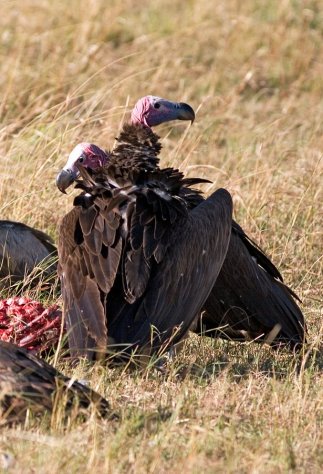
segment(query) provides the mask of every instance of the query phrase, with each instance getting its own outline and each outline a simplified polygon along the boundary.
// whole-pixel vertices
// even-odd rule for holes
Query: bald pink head
[[[56,177],[56,184],[60,191],[64,193],[69,186],[75,181],[79,175],[79,166],[82,166],[86,168],[95,169],[101,167],[108,161],[109,155],[95,144],[84,142],[79,144],[72,150],[64,167]]]
[[[104,165],[107,161],[108,157],[107,153],[97,146],[97,145],[85,142],[79,144],[74,148],[69,157],[67,164],[70,162],[73,164],[74,162],[76,165],[80,164],[84,167],[90,167],[91,169],[95,169]]]
[[[189,120],[193,122],[195,118],[195,114],[193,109],[188,104],[184,103],[173,102],[159,97],[149,95],[138,100],[131,114],[131,124],[140,124],[150,128],[151,127],[156,126],[162,123],[175,120]]]

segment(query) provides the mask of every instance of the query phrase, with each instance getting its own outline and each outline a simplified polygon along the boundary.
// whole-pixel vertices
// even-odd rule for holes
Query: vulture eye
[[[85,158],[84,156],[81,156],[78,160],[79,163],[83,163]]]
[[[154,108],[157,109],[161,108],[160,107],[160,103],[159,102],[155,102],[154,104]]]

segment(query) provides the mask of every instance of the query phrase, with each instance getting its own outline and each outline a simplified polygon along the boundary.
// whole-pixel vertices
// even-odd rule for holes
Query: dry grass
[[[318,351],[322,336],[320,294],[322,287],[322,252],[323,46],[323,20],[320,0],[245,0],[200,1],[160,0],[150,1],[58,0],[9,0],[1,4],[0,33],[1,76],[0,129],[1,177],[0,181],[1,217],[19,220],[47,231],[55,238],[58,220],[71,206],[71,196],[64,197],[55,189],[54,176],[72,148],[78,141],[90,140],[104,147],[111,147],[127,112],[138,98],[149,93],[189,102],[198,110],[196,123],[190,129],[180,124],[162,127],[159,132],[163,138],[163,163],[180,166],[188,174],[206,176],[233,193],[237,220],[265,249],[282,270],[286,280],[304,300],[303,308],[309,325],[311,343]],[[3,467],[11,472],[245,472],[319,472],[323,462],[322,429],[322,354],[306,357],[303,364],[292,356],[252,345],[242,346],[192,337],[164,376],[150,368],[144,373],[99,367],[71,369],[60,362],[62,371],[90,380],[90,385],[105,395],[123,418],[117,422],[105,422],[91,418],[83,424],[73,419],[65,426],[60,419],[26,420],[26,426],[3,430],[0,435],[0,454]]]

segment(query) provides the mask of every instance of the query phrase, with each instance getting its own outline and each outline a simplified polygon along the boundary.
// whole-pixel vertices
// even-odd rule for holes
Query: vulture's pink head
[[[59,190],[64,193],[69,186],[75,181],[79,175],[79,166],[87,168],[95,169],[104,165],[108,159],[108,154],[94,144],[86,143],[79,143],[70,154],[66,164],[56,177],[56,184]]]
[[[149,95],[138,100],[131,114],[131,124],[140,124],[150,128],[165,122],[176,120],[189,120],[193,122],[195,118],[195,114],[193,109],[188,104],[180,102],[174,102],[154,96]]]

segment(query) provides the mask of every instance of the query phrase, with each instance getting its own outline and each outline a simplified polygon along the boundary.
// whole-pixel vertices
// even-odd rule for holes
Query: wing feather
[[[98,214],[97,211],[96,207],[93,205],[87,209],[81,210],[79,217],[79,222],[84,236],[88,236],[91,232]]]
[[[104,220],[104,228],[102,234],[102,241],[104,245],[108,247],[112,245],[114,242],[116,235],[116,231],[109,223],[105,218]]]
[[[97,255],[101,252],[102,244],[102,232],[100,232],[94,227],[91,232],[87,235],[84,235],[84,245],[92,254]]]
[[[141,297],[145,290],[150,276],[151,265],[145,256],[142,248],[137,249],[129,251],[126,255],[126,260],[124,266],[125,277],[126,283],[126,300],[130,303],[132,303]]]

